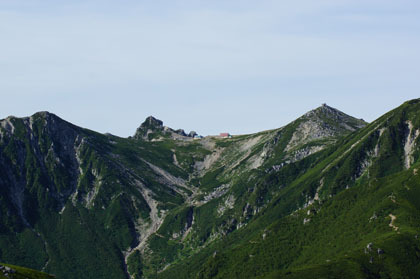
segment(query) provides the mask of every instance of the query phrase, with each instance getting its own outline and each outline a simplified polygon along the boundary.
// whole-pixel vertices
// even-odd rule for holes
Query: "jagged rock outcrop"
[[[162,121],[155,118],[152,116],[150,116],[146,118],[146,119],[140,126],[136,131],[134,138],[139,139],[143,138],[144,139],[148,139],[148,135],[152,133],[159,132],[164,130],[163,122]]]
[[[146,117],[146,119],[136,131],[133,138],[138,139],[142,139],[147,141],[154,140],[152,141],[160,140],[164,138],[168,138],[182,140],[186,140],[193,137],[197,134],[195,132],[191,132],[188,134],[182,129],[175,130],[166,126],[164,126],[162,121],[157,119],[152,116]]]
[[[193,138],[198,135],[195,131],[190,131],[190,134],[189,132],[188,136]]]

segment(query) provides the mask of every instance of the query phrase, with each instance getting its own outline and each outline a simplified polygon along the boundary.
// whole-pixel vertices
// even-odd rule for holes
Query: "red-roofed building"
[[[220,133],[220,135],[219,136],[223,138],[231,138],[231,135],[228,133]]]

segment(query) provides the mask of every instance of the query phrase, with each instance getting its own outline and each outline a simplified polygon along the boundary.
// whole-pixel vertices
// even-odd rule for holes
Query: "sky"
[[[101,132],[108,132],[122,137],[131,136],[148,115],[152,115],[162,120],[164,124],[175,129],[193,130],[205,136],[226,132],[233,134],[251,133],[283,126],[310,110],[325,103],[355,117],[372,121],[407,100],[420,97],[420,0],[306,0],[286,1],[214,0],[210,1],[144,0],[85,0],[60,1],[54,0],[0,0],[0,119],[12,115],[20,117],[31,115],[38,111],[49,111],[77,125]]]

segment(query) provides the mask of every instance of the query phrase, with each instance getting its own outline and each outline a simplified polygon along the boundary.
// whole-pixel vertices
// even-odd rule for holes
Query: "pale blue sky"
[[[170,127],[196,131],[204,135],[227,131],[235,134],[255,132],[282,126],[324,102],[354,116],[370,121],[407,100],[420,97],[420,2],[416,0],[321,0],[273,1],[223,0],[201,1],[137,0],[103,1],[0,0],[0,119],[9,115],[26,116],[42,110],[48,110],[75,124],[102,132],[109,132],[121,136],[131,135],[147,116],[154,115]]]

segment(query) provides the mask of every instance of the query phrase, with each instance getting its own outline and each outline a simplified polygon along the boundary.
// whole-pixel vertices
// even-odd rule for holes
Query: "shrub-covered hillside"
[[[284,127],[254,134],[226,138],[211,136],[202,138],[164,126],[162,121],[149,116],[132,137],[125,138],[99,133],[75,126],[48,112],[41,112],[26,118],[10,117],[0,121],[0,260],[45,271],[61,278],[416,278],[419,274],[419,206],[420,202],[419,167],[420,101],[413,99],[369,124],[325,105],[307,113]]]

